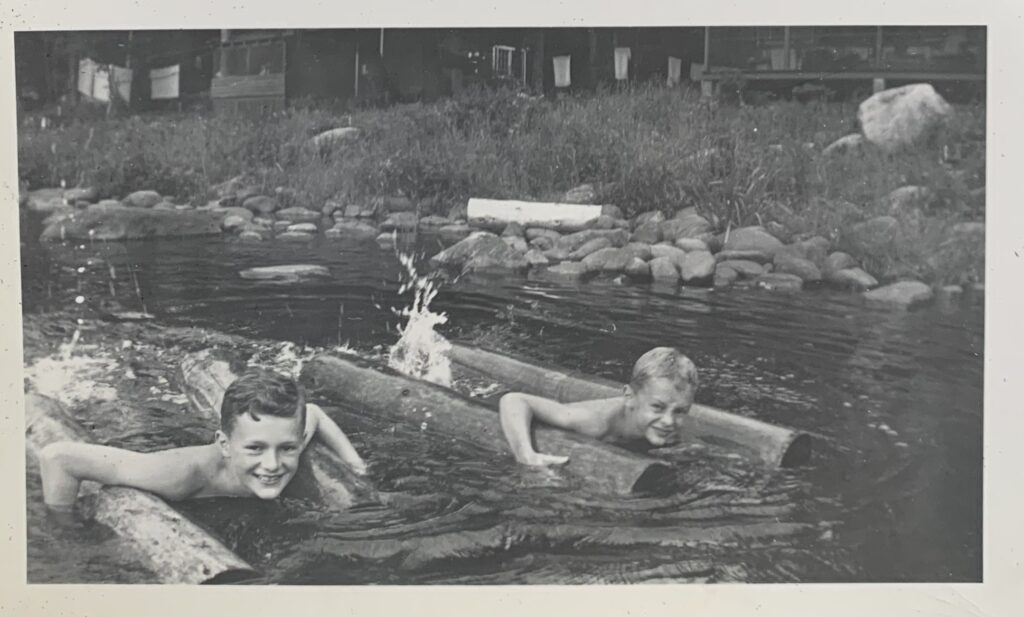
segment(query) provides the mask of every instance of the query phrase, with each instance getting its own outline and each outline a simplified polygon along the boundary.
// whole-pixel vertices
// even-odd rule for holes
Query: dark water
[[[790,295],[751,290],[678,290],[619,284],[608,278],[577,287],[518,277],[464,279],[447,284],[432,305],[450,316],[444,335],[623,381],[636,357],[654,345],[677,345],[702,369],[701,402],[811,432],[817,439],[812,466],[773,473],[733,460],[695,460],[679,465],[686,484],[673,498],[626,498],[597,495],[557,473],[520,468],[510,458],[410,425],[396,425],[356,409],[332,410],[370,464],[377,488],[406,495],[402,506],[369,506],[341,514],[319,511],[306,503],[215,500],[185,504],[182,509],[267,573],[266,581],[288,583],[528,583],[676,581],[981,581],[982,572],[983,305],[977,298],[908,313],[866,309],[856,296],[819,290]],[[82,311],[112,297],[129,309],[145,308],[161,320],[314,345],[349,344],[366,352],[396,340],[399,269],[394,253],[372,244],[254,245],[200,240],[23,249],[25,312],[72,308],[75,295],[83,295]],[[31,581],[147,581],[143,566],[127,562],[117,539],[94,529],[68,534],[46,522],[33,469],[29,471],[29,556]],[[207,433],[181,417],[155,413],[130,428],[95,417],[99,440],[143,449],[194,441]],[[242,280],[237,272],[248,266],[314,262],[330,267],[332,278],[287,285]],[[429,256],[437,249],[432,239],[418,247]]]

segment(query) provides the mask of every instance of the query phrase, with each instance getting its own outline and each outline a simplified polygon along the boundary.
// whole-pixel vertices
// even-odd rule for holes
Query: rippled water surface
[[[978,297],[908,313],[866,309],[856,296],[817,290],[791,295],[752,290],[676,290],[598,280],[579,287],[520,277],[465,278],[445,284],[432,306],[450,315],[442,333],[451,340],[469,341],[584,372],[624,381],[635,358],[654,345],[676,345],[696,361],[703,377],[698,401],[812,433],[817,441],[812,466],[772,473],[739,460],[691,457],[677,461],[679,489],[672,497],[625,498],[596,494],[571,477],[516,466],[509,456],[411,424],[397,424],[359,409],[329,407],[369,463],[376,487],[402,498],[386,505],[368,504],[344,513],[327,512],[303,501],[208,500],[184,504],[181,509],[266,573],[264,581],[286,583],[501,583],[773,581],[977,581],[981,579],[983,307]],[[74,245],[23,249],[24,312],[94,310],[114,298],[124,309],[146,309],[166,324],[193,324],[229,332],[323,347],[344,343],[371,355],[395,341],[400,267],[394,253],[372,244],[250,245],[209,239],[141,244]],[[104,529],[62,530],[48,521],[42,508],[37,473],[29,461],[29,580],[143,582],[152,576]],[[183,404],[149,402],[141,394],[130,414],[102,406],[74,410],[103,442],[143,449],[201,442],[212,428],[188,414]],[[331,278],[288,284],[245,280],[237,275],[243,267],[312,262],[329,267]],[[436,240],[426,239],[417,248],[428,256],[437,250]]]

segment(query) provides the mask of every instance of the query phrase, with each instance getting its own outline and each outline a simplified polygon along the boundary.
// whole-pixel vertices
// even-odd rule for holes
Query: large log
[[[304,454],[302,467],[289,488],[290,493],[312,492],[314,497],[335,508],[347,509],[355,504],[378,500],[372,486],[357,475],[332,452],[320,443],[314,441]],[[180,368],[180,380],[193,408],[202,415],[219,422],[221,402],[226,388],[236,377],[228,361],[217,357],[215,353],[205,350],[187,355],[182,361]]]
[[[497,452],[508,452],[507,443],[502,433],[498,415],[473,401],[445,388],[398,374],[388,368],[377,366],[355,357],[318,356],[305,364],[300,377],[303,384],[311,391],[345,403],[371,409],[376,413],[413,422],[422,423],[451,435],[458,435]],[[542,451],[569,456],[568,470],[587,484],[603,491],[620,494],[657,492],[669,489],[672,470],[665,462],[558,430],[545,427],[535,427],[534,436],[537,447]]]
[[[147,563],[161,583],[187,584],[235,582],[257,576],[255,570],[221,543],[157,497],[147,492],[125,487],[105,487],[93,482],[83,482],[80,491],[83,515],[107,526],[127,541],[142,562]],[[57,442],[92,442],[89,433],[68,414],[58,401],[33,393],[26,393],[26,437],[28,446],[35,456],[47,445]]]
[[[689,414],[690,421],[686,428],[693,436],[773,467],[791,467],[806,464],[811,457],[811,435],[695,403]],[[506,387],[565,402],[615,397],[623,393],[623,385],[612,381],[588,376],[576,376],[563,371],[538,366],[504,355],[454,343],[449,354],[452,362],[502,382]]]
[[[562,232],[573,232],[583,230],[588,223],[598,218],[602,212],[602,205],[586,205],[470,198],[467,208],[467,217],[470,223],[481,228],[501,231],[509,222],[516,222],[525,227],[542,227],[556,229]]]

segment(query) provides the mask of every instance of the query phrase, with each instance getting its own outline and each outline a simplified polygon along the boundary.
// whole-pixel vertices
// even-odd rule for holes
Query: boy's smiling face
[[[238,416],[229,436],[219,432],[218,439],[229,468],[240,483],[260,499],[273,499],[278,497],[294,476],[298,468],[300,455],[303,449],[303,422],[300,416],[282,417],[263,414],[256,417],[246,413]]]
[[[638,437],[642,437],[653,446],[658,447],[670,444],[677,441],[684,417],[688,414],[694,400],[695,390],[692,385],[677,380],[665,378],[656,378],[648,381],[637,391],[627,389],[627,408],[631,431]]]

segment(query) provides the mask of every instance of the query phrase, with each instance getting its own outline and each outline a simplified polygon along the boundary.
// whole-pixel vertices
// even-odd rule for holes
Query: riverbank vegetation
[[[856,224],[881,215],[895,216],[904,227],[903,240],[855,256],[874,266],[880,279],[911,275],[939,283],[982,278],[983,248],[950,250],[945,244],[956,223],[984,220],[985,105],[958,106],[944,130],[919,147],[892,155],[868,146],[837,154],[824,154],[826,146],[856,130],[856,103],[780,102],[756,107],[708,103],[690,90],[644,87],[625,92],[607,92],[550,100],[510,91],[472,91],[453,99],[342,114],[303,105],[264,119],[227,118],[203,113],[41,123],[39,118],[23,118],[19,130],[19,178],[27,188],[86,185],[97,188],[101,197],[120,198],[135,190],[150,189],[196,205],[207,203],[211,186],[242,174],[266,192],[284,186],[303,196],[309,208],[319,209],[327,198],[355,204],[390,195],[405,195],[422,204],[420,214],[448,214],[475,197],[558,201],[571,188],[590,183],[595,202],[617,204],[628,217],[655,209],[670,213],[692,205],[719,230],[761,224],[785,240],[821,234],[840,246],[843,235]],[[360,128],[359,137],[326,153],[310,146],[310,139],[324,130],[349,125]],[[908,186],[925,188],[909,205],[890,196],[891,191]],[[936,255],[944,255],[962,265],[936,263]]]

